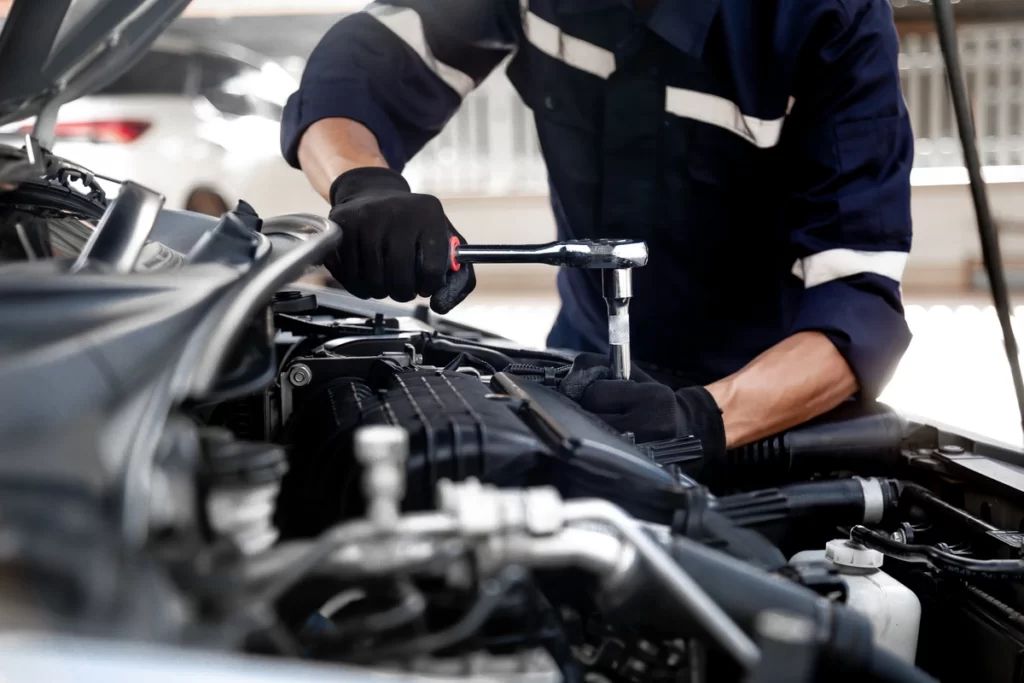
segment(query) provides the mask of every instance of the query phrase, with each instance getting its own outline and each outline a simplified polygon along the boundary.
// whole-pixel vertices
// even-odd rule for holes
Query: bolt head
[[[289,381],[295,386],[305,386],[310,383],[312,377],[312,373],[309,367],[303,364],[296,364],[289,370],[288,377]]]

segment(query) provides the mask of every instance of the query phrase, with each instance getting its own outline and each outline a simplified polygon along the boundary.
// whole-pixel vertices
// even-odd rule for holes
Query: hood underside
[[[45,127],[51,126],[59,106],[107,85],[127,70],[180,13],[191,0],[14,0],[0,35],[0,125],[33,116],[39,117],[40,138],[47,139]]]

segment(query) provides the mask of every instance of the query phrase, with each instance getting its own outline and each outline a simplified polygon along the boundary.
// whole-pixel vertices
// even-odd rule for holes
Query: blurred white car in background
[[[295,212],[323,213],[328,205],[311,188],[302,173],[286,165],[279,150],[279,128],[282,106],[298,84],[280,65],[233,45],[207,45],[181,38],[163,38],[130,70],[98,93],[64,105],[59,115],[53,152],[113,179],[129,178],[163,193],[168,207],[219,215],[241,198],[251,203],[262,216]],[[31,131],[30,121],[5,127],[3,132],[21,134]],[[116,185],[104,184],[109,193],[116,193]]]

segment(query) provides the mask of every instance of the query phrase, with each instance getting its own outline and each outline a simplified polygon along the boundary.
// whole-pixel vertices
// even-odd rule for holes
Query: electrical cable
[[[447,648],[471,637],[483,626],[511,589],[525,580],[525,571],[514,565],[503,570],[499,576],[482,582],[477,600],[466,614],[456,623],[445,629],[385,648],[354,653],[345,660],[356,664],[393,659],[405,659]]]
[[[382,611],[352,617],[342,621],[332,619],[331,630],[307,634],[306,638],[320,646],[324,646],[341,643],[354,636],[364,637],[368,634],[377,634],[395,630],[410,624],[423,616],[427,609],[427,602],[423,594],[408,582],[400,582],[399,587],[399,600],[393,605]]]
[[[985,185],[981,172],[981,165],[967,89],[959,56],[954,14],[950,0],[932,0],[940,47],[943,54],[968,176],[977,219],[984,264],[991,289],[995,307],[1002,331],[1022,425],[1024,427],[1024,380],[1021,370],[1018,344],[1013,330],[1008,290],[999,243],[997,229],[993,219]]]
[[[914,503],[931,513],[948,521],[959,525],[969,531],[981,537],[987,537],[991,531],[1001,531],[998,527],[984,521],[957,507],[946,502],[927,489],[919,485],[904,482],[900,496],[900,502]]]
[[[1024,580],[1024,560],[981,559],[966,557],[946,551],[934,546],[904,543],[859,525],[850,530],[850,539],[862,545],[902,561],[914,563],[923,563],[938,571],[966,578],[1018,581]]]

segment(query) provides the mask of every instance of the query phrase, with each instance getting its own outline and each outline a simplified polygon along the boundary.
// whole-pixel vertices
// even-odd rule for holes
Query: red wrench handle
[[[458,260],[458,252],[457,254],[458,247],[462,245],[460,238],[454,235],[449,236],[450,254],[450,270],[453,272],[457,272],[461,269],[462,265]]]

